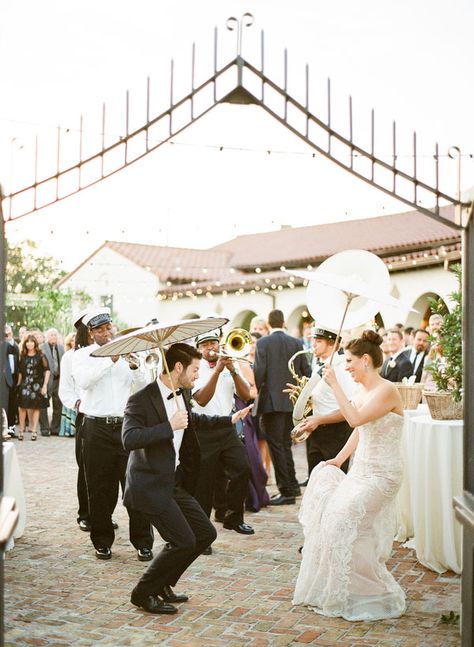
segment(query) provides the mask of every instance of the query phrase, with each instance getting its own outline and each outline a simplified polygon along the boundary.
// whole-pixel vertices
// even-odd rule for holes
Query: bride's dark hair
[[[383,338],[377,333],[371,330],[365,330],[362,334],[360,338],[354,339],[350,341],[346,344],[345,349],[348,350],[357,357],[361,357],[365,354],[369,355],[372,360],[374,368],[378,368],[382,366],[383,362],[383,354],[380,346],[383,342]]]

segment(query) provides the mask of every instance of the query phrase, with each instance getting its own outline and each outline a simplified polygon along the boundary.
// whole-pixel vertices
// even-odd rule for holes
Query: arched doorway
[[[303,331],[306,327],[310,326],[314,323],[312,318],[308,311],[307,307],[303,304],[294,309],[286,321],[287,329],[290,334],[296,337],[303,337]]]
[[[258,314],[251,310],[246,310],[238,313],[229,324],[230,329],[235,328],[244,328],[245,330],[249,330],[251,320]]]
[[[429,317],[433,312],[430,303],[430,299],[434,299],[437,301],[441,301],[443,305],[443,311],[448,312],[448,307],[442,298],[435,293],[429,292],[421,295],[417,298],[412,307],[417,312],[410,312],[407,318],[406,326],[411,326],[416,329],[419,328],[426,328],[428,325]]]

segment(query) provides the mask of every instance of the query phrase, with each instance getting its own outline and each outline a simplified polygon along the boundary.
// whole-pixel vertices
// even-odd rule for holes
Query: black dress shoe
[[[147,548],[140,548],[138,549],[137,550],[137,556],[139,561],[151,561],[153,558],[153,553],[151,549]]]
[[[211,555],[212,553],[212,548],[213,547],[209,546],[208,547],[204,549],[201,553],[203,555]]]
[[[187,602],[190,598],[184,594],[176,594],[169,585],[165,585],[158,595],[166,602],[171,603],[176,603]]]
[[[47,437],[51,436],[51,432],[48,430],[41,430],[41,436],[46,437]]]
[[[78,521],[78,525],[80,529],[81,530],[85,532],[90,532],[91,528],[90,522],[88,520],[82,519]]]
[[[113,520],[112,521],[112,525],[114,530],[117,530],[119,528],[118,523]]]
[[[249,525],[243,522],[237,524],[233,523],[234,524],[224,522],[223,527],[226,529],[233,530],[238,533],[246,535],[251,535],[255,533],[254,529]]]
[[[131,595],[131,601],[134,605],[154,614],[174,614],[177,612],[177,608],[172,605],[165,602],[156,595],[150,595],[140,596],[134,590]]]
[[[97,559],[104,560],[110,560],[112,556],[111,548],[107,547],[100,547],[95,549]]]
[[[270,500],[269,505],[272,506],[291,504],[295,504],[296,501],[294,496],[290,496],[292,497],[281,495],[274,495]]]

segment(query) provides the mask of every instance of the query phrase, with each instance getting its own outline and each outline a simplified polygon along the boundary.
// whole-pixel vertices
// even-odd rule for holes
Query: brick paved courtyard
[[[256,528],[255,536],[245,537],[220,528],[213,556],[201,556],[184,576],[176,590],[190,594],[190,601],[181,606],[176,616],[153,616],[135,608],[129,601],[130,591],[146,565],[137,561],[133,547],[129,544],[125,510],[119,505],[114,516],[119,524],[111,562],[101,562],[96,559],[87,534],[79,530],[76,523],[74,440],[66,438],[39,438],[35,444],[29,441],[29,434],[23,443],[16,442],[27,498],[27,525],[24,535],[7,555],[5,566],[6,645],[151,645],[203,647],[218,645],[263,647],[307,644],[346,647],[375,645],[400,647],[460,645],[459,627],[441,623],[441,614],[459,610],[460,579],[451,572],[438,576],[417,564],[414,552],[396,545],[390,567],[407,593],[408,607],[407,614],[398,620],[369,623],[355,623],[321,617],[307,609],[290,605],[300,559],[296,549],[302,541],[296,506],[267,509],[257,514],[248,514],[246,520]],[[304,477],[304,450],[299,446],[295,452],[300,480]],[[155,549],[162,541],[157,537]]]

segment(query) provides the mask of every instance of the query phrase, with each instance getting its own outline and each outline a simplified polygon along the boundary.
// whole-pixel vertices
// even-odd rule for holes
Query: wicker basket
[[[463,418],[463,405],[462,401],[456,403],[453,399],[452,394],[448,393],[442,393],[426,391],[423,391],[423,395],[426,399],[427,404],[432,418],[436,420],[457,420]]]
[[[409,385],[401,382],[396,384],[397,388],[401,396],[403,404],[403,408],[406,409],[412,410],[416,409],[421,400],[422,392],[423,388],[421,384],[417,383],[418,384]]]

